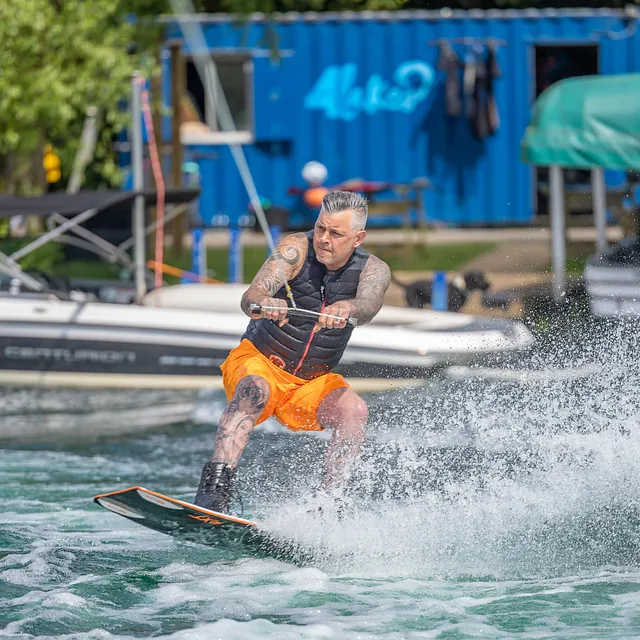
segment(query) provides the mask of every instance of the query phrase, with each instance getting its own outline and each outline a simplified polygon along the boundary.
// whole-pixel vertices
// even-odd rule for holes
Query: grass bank
[[[471,260],[495,248],[494,243],[457,243],[451,244],[424,246],[420,245],[381,245],[372,247],[372,251],[383,260],[387,262],[392,270],[420,271],[429,270],[455,271]],[[91,260],[68,260],[54,265],[51,270],[55,274],[75,278],[118,278],[121,271],[121,267],[90,259]],[[228,280],[228,256],[226,248],[208,248],[207,253],[207,263],[211,277],[224,281]],[[266,250],[262,247],[245,247],[243,255],[244,265],[244,282],[250,282],[266,258]],[[188,253],[178,256],[169,249],[165,255],[165,264],[184,269],[191,269],[191,259]],[[174,277],[166,276],[166,281],[172,283],[178,281]]]
[[[581,274],[584,272],[585,266],[587,261],[596,251],[593,242],[568,242],[566,246],[567,266],[568,273]],[[552,271],[552,265],[550,261],[542,271]]]

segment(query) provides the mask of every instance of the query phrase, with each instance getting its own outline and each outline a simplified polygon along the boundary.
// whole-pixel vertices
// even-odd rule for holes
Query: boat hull
[[[4,298],[0,307],[0,384],[17,386],[26,385],[64,385],[93,387],[192,388],[219,386],[220,365],[239,342],[248,321],[244,314],[189,309],[161,308],[103,303],[22,299]],[[533,343],[532,335],[522,325],[473,322],[455,315],[454,322],[440,323],[411,314],[417,310],[390,310],[384,312],[377,323],[357,328],[344,355],[338,371],[355,378],[421,378],[438,368],[450,364],[467,364],[516,353]],[[397,313],[402,313],[404,324],[398,322]]]
[[[585,285],[592,314],[597,317],[622,317],[627,316],[636,317],[640,316],[640,244],[635,237],[626,239],[610,248],[603,253],[592,257],[586,264],[584,275]]]

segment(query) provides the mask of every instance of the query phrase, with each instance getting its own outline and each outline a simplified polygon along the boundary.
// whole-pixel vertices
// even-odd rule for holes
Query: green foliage
[[[32,191],[37,187],[38,163],[41,159],[41,147],[46,142],[53,142],[62,160],[63,177],[68,177],[79,140],[86,108],[93,104],[102,110],[104,129],[96,154],[101,173],[108,183],[118,178],[111,150],[111,134],[126,124],[127,114],[118,110],[118,102],[128,94],[131,75],[136,68],[148,72],[153,65],[148,53],[159,36],[159,25],[144,18],[167,11],[168,6],[163,0],[21,0],[1,0],[0,5],[0,41],[2,45],[2,59],[0,65],[0,190]],[[28,178],[18,189],[10,179],[21,173]],[[132,56],[129,49],[134,42],[137,50]],[[139,17],[135,22],[128,18],[131,13]]]
[[[64,259],[64,252],[61,245],[54,243],[49,243],[40,247],[23,257],[19,262],[20,265],[23,270],[36,269],[44,271],[50,271],[59,263]],[[0,219],[0,250],[7,255],[10,255],[21,248],[32,242],[35,238],[10,238],[10,223],[8,218]]]
[[[62,262],[64,258],[64,252],[62,246],[56,243],[49,243],[39,247],[18,261],[21,268],[26,271],[33,269],[48,272],[53,270],[55,266]],[[14,238],[8,239],[0,240],[0,249],[3,253],[10,254],[18,250],[31,242],[35,238]]]
[[[156,18],[171,11],[169,0],[0,0],[0,40],[2,47],[0,66],[0,192],[37,193],[47,189],[41,164],[43,144],[52,142],[61,160],[62,180],[55,188],[63,189],[70,174],[80,138],[84,116],[88,106],[97,106],[102,114],[100,133],[94,161],[87,171],[93,187],[118,185],[120,176],[112,147],[113,135],[128,124],[128,114],[117,107],[121,100],[129,95],[131,74],[137,69],[148,75],[155,66],[154,56],[160,44],[161,27]],[[196,7],[203,11],[226,11],[242,16],[252,12],[360,9],[397,9],[407,0],[196,0]]]
[[[42,165],[42,146],[48,142],[53,144],[62,162],[62,181],[54,188],[63,189],[70,174],[80,138],[85,111],[91,105],[98,107],[101,113],[100,135],[94,159],[87,172],[92,187],[117,186],[120,176],[112,147],[113,135],[128,124],[128,114],[119,108],[120,101],[129,95],[131,74],[136,68],[146,74],[158,72],[155,58],[161,43],[161,26],[157,18],[172,11],[169,0],[0,0],[0,192],[35,193],[47,189]],[[193,0],[198,11],[234,13],[241,19],[253,12],[267,13],[296,11],[384,10],[449,7],[454,8],[536,7],[566,5],[596,6],[597,0]],[[273,26],[265,30],[264,43],[277,52],[278,39]],[[622,0],[605,0],[605,5],[622,5]]]

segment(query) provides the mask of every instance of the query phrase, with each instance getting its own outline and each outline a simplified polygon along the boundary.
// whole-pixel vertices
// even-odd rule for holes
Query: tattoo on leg
[[[266,403],[266,395],[263,389],[259,383],[250,379],[255,376],[252,376],[247,379],[247,384],[243,384],[243,380],[238,386],[236,393],[240,408],[244,408],[246,404],[257,413],[261,413]]]
[[[237,386],[234,396],[221,417],[216,434],[212,461],[225,463],[235,468],[248,441],[251,432],[258,418],[262,412],[268,400],[269,393],[266,381],[258,376],[249,376],[241,381]]]

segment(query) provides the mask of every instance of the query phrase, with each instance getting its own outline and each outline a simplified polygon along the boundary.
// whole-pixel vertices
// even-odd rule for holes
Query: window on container
[[[227,132],[222,128],[215,105],[210,105],[206,97],[207,93],[206,86],[201,79],[195,63],[191,58],[186,60],[186,83],[187,87],[186,105],[183,109],[183,122],[181,134],[183,142],[194,144],[211,144],[233,142],[250,142],[253,138],[252,88],[253,76],[253,66],[250,56],[235,54],[217,54],[212,56],[216,66],[221,87],[227,101],[236,129],[235,133]],[[211,89],[217,106],[219,99],[216,87],[212,85]]]

